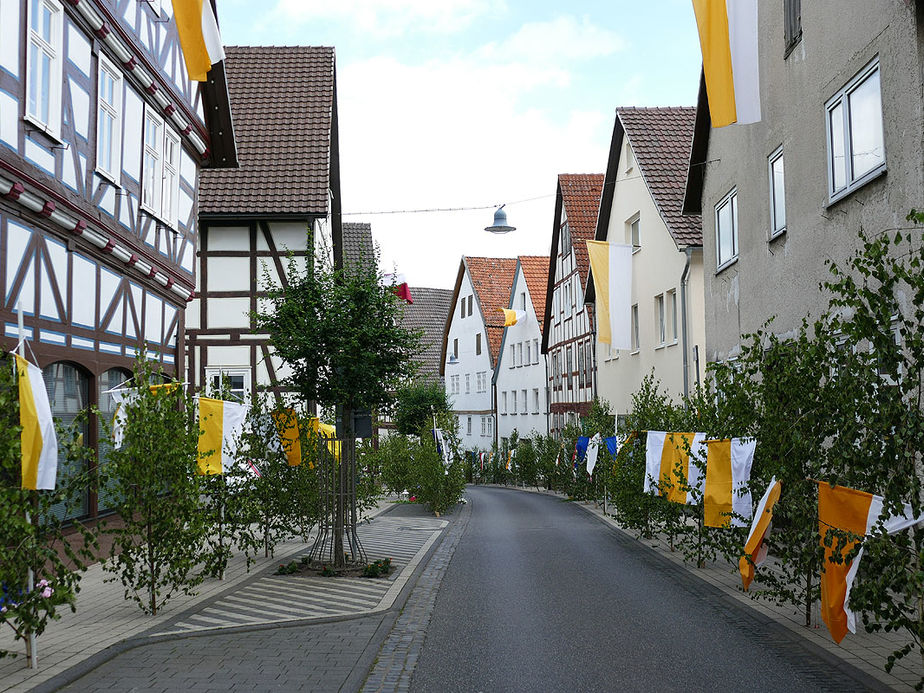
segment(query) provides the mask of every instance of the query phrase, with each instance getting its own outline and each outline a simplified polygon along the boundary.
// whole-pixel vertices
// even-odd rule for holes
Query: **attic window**
[[[633,151],[631,146],[627,141],[626,146],[625,167],[624,172],[627,173],[631,172],[633,170],[635,163],[635,159]]]

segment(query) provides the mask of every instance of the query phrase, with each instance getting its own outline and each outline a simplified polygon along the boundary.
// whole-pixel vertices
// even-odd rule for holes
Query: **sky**
[[[542,0],[308,0],[218,0],[218,14],[225,45],[325,45],[336,49],[343,220],[370,222],[383,270],[403,273],[411,286],[453,288],[462,255],[506,257],[549,254],[554,220],[554,200],[558,173],[605,173],[616,106],[695,106],[701,60],[691,0],[573,0],[564,3]],[[498,205],[503,203],[514,232],[502,236],[485,232]]]

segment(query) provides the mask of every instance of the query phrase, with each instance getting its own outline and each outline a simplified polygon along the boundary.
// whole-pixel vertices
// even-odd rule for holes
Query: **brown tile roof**
[[[370,223],[346,222],[342,225],[343,239],[343,257],[345,266],[350,266],[361,263],[366,266],[376,262]]]
[[[581,286],[583,287],[587,280],[589,269],[589,258],[585,241],[594,239],[596,225],[604,179],[604,174],[559,174],[559,186],[561,191],[563,207],[568,221],[573,247],[575,251]]]
[[[678,246],[702,246],[701,216],[683,216],[681,212],[684,198],[696,112],[696,107],[633,108],[617,108],[617,115],[624,128],[643,177],[664,222]]]
[[[225,65],[233,118],[239,165],[238,169],[202,169],[199,192],[199,213],[204,214],[240,214],[263,216],[275,214],[327,215],[329,182],[328,161],[330,149],[335,67],[334,49],[329,47],[243,47],[227,46]]]
[[[503,335],[503,317],[498,309],[508,308],[517,261],[513,258],[499,258],[471,257],[465,256],[463,261],[468,269],[469,275],[475,291],[476,299],[481,309],[485,323],[490,352],[492,367],[496,364]]]
[[[409,287],[414,304],[405,304],[402,324],[405,328],[423,332],[421,339],[422,352],[415,359],[420,363],[418,378],[430,382],[439,382],[441,353],[444,330],[452,303],[453,290],[422,287]]]
[[[522,268],[531,300],[533,304],[539,326],[540,333],[542,332],[545,313],[546,294],[549,270],[549,256],[519,256],[519,261]]]

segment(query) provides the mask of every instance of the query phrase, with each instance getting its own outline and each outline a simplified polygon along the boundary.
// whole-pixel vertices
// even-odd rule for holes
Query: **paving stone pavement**
[[[458,517],[445,534],[441,543],[426,565],[394,626],[379,651],[379,655],[362,689],[363,693],[371,693],[399,691],[409,691],[416,664],[424,644],[428,627],[442,580],[471,514],[471,506],[465,504],[458,513]]]

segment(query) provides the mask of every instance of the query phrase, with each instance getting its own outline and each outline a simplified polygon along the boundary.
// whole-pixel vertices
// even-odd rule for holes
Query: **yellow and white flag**
[[[731,439],[706,441],[707,450],[705,487],[704,496],[704,525],[711,527],[722,527],[726,526],[743,527],[752,518],[752,498],[749,489],[750,474],[756,447],[756,439]]]
[[[139,395],[136,389],[123,389],[113,391],[109,393],[113,400],[115,407],[111,425],[111,435],[113,442],[113,447],[117,449],[121,448],[124,441],[125,429],[127,422],[127,408],[132,405]]]
[[[586,469],[588,474],[592,475],[596,465],[598,456],[598,452],[602,437],[600,433],[596,433],[589,441],[586,456]]]
[[[213,12],[210,0],[172,0],[176,23],[189,78],[196,81],[206,81],[207,74],[213,65],[225,58],[216,18]]]
[[[498,311],[504,313],[504,326],[511,326],[525,320],[526,316],[526,311],[499,308]]]
[[[55,489],[58,457],[58,447],[50,405],[41,370],[35,365],[18,355],[14,354],[17,377],[20,409],[21,441],[21,462],[22,488],[32,490],[51,490]]]
[[[236,446],[235,435],[243,425],[249,407],[239,403],[203,397],[199,397],[199,425],[202,432],[199,437],[198,446],[199,457],[198,464],[198,473],[202,475],[211,475],[222,474],[229,470],[234,462],[233,452]]]
[[[781,483],[774,476],[758,504],[750,531],[744,549],[744,553],[739,560],[739,567],[744,591],[748,591],[755,574],[755,568],[763,563],[767,555],[767,550],[764,541],[769,531],[772,520],[773,509],[781,494]]]
[[[824,551],[823,572],[821,576],[821,606],[822,616],[835,642],[840,643],[848,631],[855,633],[856,623],[855,615],[848,607],[850,594],[863,552],[862,547],[853,560],[836,563],[829,562],[835,551],[837,542],[832,542],[832,546],[825,546],[825,536],[832,528],[850,532],[860,537],[866,537],[875,527],[879,527],[889,535],[924,522],[924,514],[914,518],[910,504],[905,504],[902,515],[882,518],[884,497],[841,486],[832,486],[826,483],[818,483],[818,508],[820,541]],[[843,550],[845,555],[856,545],[856,541],[847,543]]]
[[[685,504],[694,504],[693,495],[686,489],[691,488],[703,493],[703,479],[699,466],[690,463],[690,458],[703,459],[705,454],[704,443],[705,433],[670,433],[659,431],[649,431],[647,435],[646,450],[646,474],[643,488],[646,493],[659,493],[670,501]],[[678,474],[678,467],[683,476],[684,482]]]
[[[282,448],[286,455],[289,466],[299,466],[302,461],[300,434],[296,411],[290,408],[285,408],[271,412]]]
[[[692,0],[701,44],[705,78],[712,126],[718,128],[734,123],[745,124],[761,121],[758,49],[758,0]]]
[[[632,348],[631,339],[631,294],[632,246],[601,241],[586,241],[593,275],[596,298],[597,334],[598,342],[611,345],[613,349],[628,349]]]

